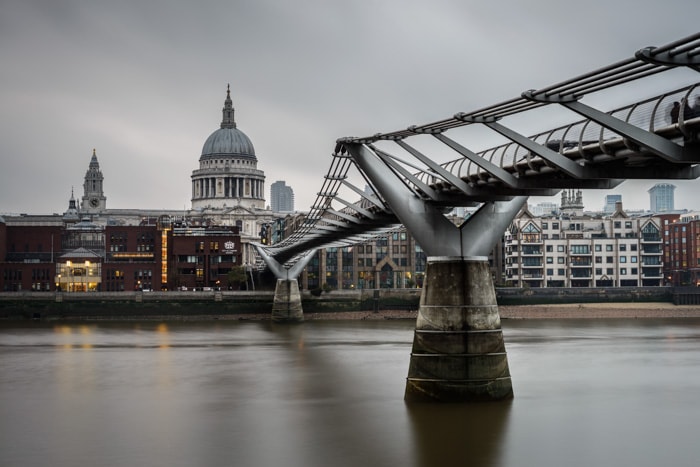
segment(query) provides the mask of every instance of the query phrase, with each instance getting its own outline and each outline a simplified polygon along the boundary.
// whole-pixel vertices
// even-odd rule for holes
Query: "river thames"
[[[308,321],[297,326],[247,321],[100,323],[0,322],[0,465],[11,467],[149,466],[191,467],[464,466],[697,466],[700,453],[697,428],[700,423],[700,319],[590,319],[502,320],[515,396],[513,402],[472,405],[406,405],[403,400],[414,326],[413,320],[357,321]]]

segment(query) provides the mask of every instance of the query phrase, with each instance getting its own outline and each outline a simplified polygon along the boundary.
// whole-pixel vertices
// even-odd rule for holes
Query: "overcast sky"
[[[250,137],[257,151],[258,167],[266,173],[266,197],[273,182],[283,180],[294,189],[298,210],[308,210],[321,186],[337,138],[387,132],[440,119],[516,97],[524,90],[543,87],[632,56],[641,47],[664,44],[699,31],[700,6],[693,0],[593,0],[572,2],[564,0],[433,0],[429,1],[231,0],[0,0],[0,213],[63,213],[74,187],[76,199],[82,197],[84,176],[94,147],[104,176],[108,208],[190,208],[191,178],[206,138],[219,127],[228,82],[231,86],[238,127]],[[650,181],[624,184],[613,192],[622,194],[625,208],[648,209]],[[700,209],[696,182],[675,182],[677,208]],[[585,192],[586,209],[602,208],[605,192]]]

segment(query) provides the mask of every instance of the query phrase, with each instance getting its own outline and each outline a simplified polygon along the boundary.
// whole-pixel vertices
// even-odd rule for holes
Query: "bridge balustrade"
[[[689,106],[700,94],[700,83],[699,83],[619,108],[608,113],[617,118],[642,129],[663,134],[672,134],[676,138],[691,137],[691,129],[700,126],[700,109],[696,112]],[[590,158],[591,153],[601,157],[609,157],[615,142],[623,146],[628,143],[616,133],[588,119],[584,119],[530,136],[531,140],[558,152],[575,161]],[[533,154],[525,148],[513,142],[509,142],[477,153],[479,157],[513,173],[526,174],[537,174],[548,164],[539,156]],[[475,181],[492,179],[493,175],[470,160],[461,157],[441,164],[442,166],[461,178]],[[674,102],[684,103],[677,123],[671,122],[671,109]],[[420,180],[429,184],[434,183],[433,175],[424,172],[417,175]]]

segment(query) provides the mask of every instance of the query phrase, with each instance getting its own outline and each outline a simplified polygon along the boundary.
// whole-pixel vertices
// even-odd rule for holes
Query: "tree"
[[[246,269],[242,266],[235,266],[228,272],[227,277],[228,282],[229,286],[235,289],[240,290],[241,288],[241,284],[247,282]]]

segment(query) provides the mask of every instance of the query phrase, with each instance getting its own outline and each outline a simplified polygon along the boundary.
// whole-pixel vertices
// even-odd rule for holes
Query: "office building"
[[[674,185],[666,183],[660,183],[655,185],[650,189],[648,191],[650,198],[650,211],[654,213],[659,213],[674,211],[674,191],[676,187]]]
[[[286,185],[285,181],[277,181],[272,183],[270,189],[270,194],[271,210],[276,213],[283,212],[290,212],[294,211],[294,196],[293,189]]]
[[[605,203],[603,209],[603,213],[608,214],[612,214],[615,210],[616,204],[622,202],[622,195],[616,194],[609,194],[605,196]]]

